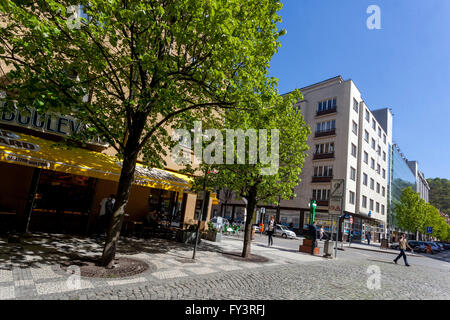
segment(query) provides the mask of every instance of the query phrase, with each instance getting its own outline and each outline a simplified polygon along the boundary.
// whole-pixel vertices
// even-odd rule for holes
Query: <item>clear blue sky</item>
[[[282,0],[284,5],[279,13],[284,21],[279,25],[287,30],[287,34],[281,38],[282,46],[272,60],[271,64],[270,75],[279,79],[279,92],[283,93],[339,75],[346,79],[352,79],[361,92],[366,104],[372,109],[391,107],[394,115],[394,125],[393,132],[394,140],[408,159],[418,161],[421,170],[427,178],[437,177],[450,179],[450,0],[338,0]],[[381,8],[381,30],[369,30],[366,26],[366,21],[369,16],[366,12],[367,7],[374,4]]]

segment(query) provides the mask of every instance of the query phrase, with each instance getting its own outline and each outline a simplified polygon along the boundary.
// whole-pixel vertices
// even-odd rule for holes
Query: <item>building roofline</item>
[[[340,83],[345,82],[341,75],[340,75],[333,77],[304,87],[298,89],[301,91],[306,91],[316,87],[322,86],[326,84],[337,82]],[[286,95],[292,92],[293,91],[290,91],[280,95],[282,96]]]

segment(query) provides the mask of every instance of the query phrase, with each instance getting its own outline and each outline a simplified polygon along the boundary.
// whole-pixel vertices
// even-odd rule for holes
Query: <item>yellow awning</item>
[[[118,158],[101,153],[84,149],[72,147],[70,148],[61,144],[51,141],[26,134],[13,132],[9,130],[0,129],[0,161],[10,163],[17,164],[84,176],[113,181],[119,181],[121,169],[121,163]],[[177,173],[177,174],[164,170],[153,168],[149,169],[137,163],[134,183],[143,186],[181,192],[189,188],[190,177]]]

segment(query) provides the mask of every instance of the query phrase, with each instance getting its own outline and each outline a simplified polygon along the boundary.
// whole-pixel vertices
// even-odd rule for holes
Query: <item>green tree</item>
[[[233,155],[234,163],[218,163],[207,165],[214,173],[207,176],[207,185],[213,189],[227,188],[234,191],[237,196],[246,200],[246,217],[242,257],[248,257],[251,250],[251,225],[255,209],[258,202],[269,203],[276,203],[280,199],[289,199],[295,195],[294,189],[300,181],[299,175],[308,149],[306,141],[311,129],[305,124],[302,113],[297,109],[293,109],[293,104],[302,98],[299,91],[295,91],[291,94],[283,97],[266,97],[265,103],[257,108],[249,104],[248,110],[227,110],[224,119],[224,127],[228,129],[242,130],[235,144],[235,139],[227,136],[226,144],[230,143],[230,147],[226,147],[224,157]],[[246,139],[244,135],[251,129],[258,129],[257,144],[252,143],[250,138]],[[243,136],[245,140],[245,153],[239,152],[239,140]],[[260,137],[261,129],[267,129],[267,140]],[[198,177],[195,184],[203,185],[203,177]],[[268,158],[264,157],[266,150],[270,151]],[[249,159],[255,159],[258,154],[258,161],[253,161]],[[280,150],[271,149],[275,146]],[[223,136],[227,135],[225,129]]]
[[[93,0],[0,0],[0,60],[12,69],[6,74],[8,99],[17,102],[18,106],[34,106],[39,112],[54,111],[73,116],[89,124],[92,134],[97,134],[113,146],[123,161],[114,211],[102,257],[102,264],[111,268],[113,261],[138,157],[143,154],[146,165],[159,167],[163,165],[164,148],[169,142],[168,128],[192,119],[212,117],[212,111],[221,108],[237,108],[242,105],[257,104],[261,99],[275,94],[276,81],[267,77],[270,59],[280,45],[277,39],[284,32],[277,30],[276,24],[281,20],[277,13],[282,7],[280,0],[168,0],[119,0],[115,1]],[[82,4],[88,18],[79,20],[68,7]]]
[[[403,189],[401,197],[399,202],[394,204],[395,219],[401,229],[410,231],[411,232],[415,232],[423,230],[424,225],[425,221],[426,209],[426,204],[424,200],[419,197],[421,196],[410,187]]]

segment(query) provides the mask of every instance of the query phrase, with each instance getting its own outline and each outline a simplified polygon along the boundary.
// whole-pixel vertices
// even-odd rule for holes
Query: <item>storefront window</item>
[[[183,201],[186,201],[186,197],[180,196],[179,192],[157,189],[151,188],[148,200],[149,208],[149,215],[155,219],[158,224],[169,226],[180,227],[182,222],[184,209],[183,206]]]

